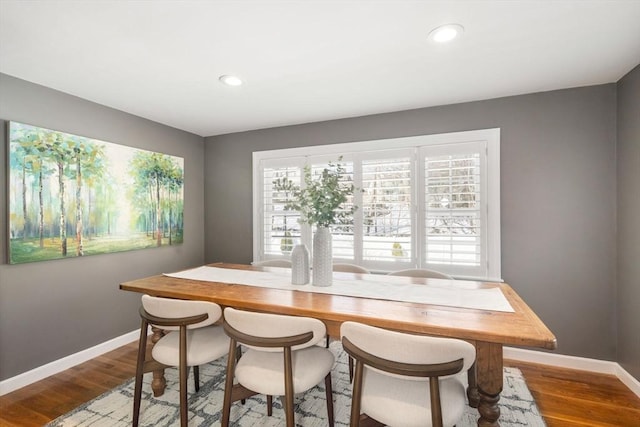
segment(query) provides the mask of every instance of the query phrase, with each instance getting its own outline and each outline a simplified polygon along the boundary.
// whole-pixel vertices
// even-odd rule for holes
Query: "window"
[[[273,181],[278,179],[287,178],[299,186],[301,179],[301,172],[300,167],[290,165],[288,166],[284,165],[280,167],[275,167],[265,168],[262,173],[264,178],[262,191],[263,201],[263,209],[264,213],[262,217],[264,221],[262,225],[264,232],[263,250],[265,254],[274,255],[291,252],[293,246],[293,242],[300,239],[301,233],[301,226],[298,222],[299,216],[296,212],[285,210],[284,206],[289,198],[289,195],[276,192],[273,187]]]
[[[484,130],[268,151],[254,153],[254,261],[289,257],[294,244],[303,243],[312,248],[312,228],[298,223],[299,213],[283,208],[289,195],[274,191],[273,180],[285,177],[301,184],[304,165],[309,164],[313,174],[319,173],[330,161],[335,162],[342,156],[341,164],[345,167],[344,181],[353,183],[360,190],[353,195],[353,203],[358,206],[352,225],[332,226],[334,260],[358,264],[375,271],[384,272],[407,268],[431,268],[462,278],[501,280],[500,260],[499,129]]]
[[[361,202],[356,205],[361,207],[362,223],[362,264],[368,264],[372,268],[381,267],[387,264],[404,264],[408,266],[412,265],[413,252],[412,247],[412,187],[411,182],[412,160],[410,150],[403,153],[383,153],[375,158],[366,158],[362,160],[362,180],[356,186],[362,189]]]

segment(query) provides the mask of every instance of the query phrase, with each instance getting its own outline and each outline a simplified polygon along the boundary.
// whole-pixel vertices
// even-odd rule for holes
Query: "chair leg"
[[[289,397],[288,395],[284,395],[279,397],[280,399],[284,410],[285,416],[285,423],[286,427],[292,427],[296,426],[295,419],[294,400],[294,396]]]
[[[196,393],[199,392],[200,387],[199,380],[199,366],[193,366],[194,379],[195,387],[195,391]]]
[[[273,408],[273,396],[269,395],[266,396],[267,400],[267,414],[268,416],[272,416]]]
[[[429,377],[430,393],[431,414],[432,422],[432,427],[443,427],[442,412],[441,402],[440,398],[439,381],[439,377]]]
[[[223,404],[223,410],[222,414],[221,427],[228,427],[230,419],[230,411],[235,367],[237,346],[236,341],[231,338],[227,366],[225,384],[225,388]]]
[[[188,376],[187,359],[187,335],[186,326],[180,326],[180,337],[179,360],[180,365],[179,368],[179,377],[180,399],[180,411],[181,427],[188,427],[188,418],[187,395],[187,382]]]
[[[360,423],[360,415],[361,401],[362,391],[363,369],[363,364],[361,360],[356,361],[355,372],[353,382],[352,403],[350,421],[350,427],[359,427]]]
[[[334,427],[334,410],[333,401],[332,386],[332,382],[331,373],[329,372],[325,378],[325,389],[326,393],[327,411],[328,417],[329,427]]]
[[[285,401],[286,427],[294,427],[294,397],[292,363],[292,352],[291,347],[284,347],[284,368],[285,390],[284,403]]]
[[[237,345],[236,350],[237,351],[235,359],[237,364],[242,355],[242,350],[240,345]],[[241,404],[244,405],[245,405],[246,401],[246,399],[241,399]]]
[[[133,417],[132,426],[137,427],[139,423],[139,416],[141,399],[142,383],[146,350],[147,334],[147,328],[148,326],[146,321],[142,319],[136,367],[134,398]]]

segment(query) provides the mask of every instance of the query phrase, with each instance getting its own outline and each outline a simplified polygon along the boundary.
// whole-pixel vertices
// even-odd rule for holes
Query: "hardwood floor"
[[[30,385],[0,397],[0,426],[18,426],[22,427],[41,426],[63,414],[113,388],[134,376],[137,350],[137,342],[124,346],[62,372]]]
[[[522,372],[537,404],[549,427],[595,426],[640,427],[640,398],[633,393],[615,376],[514,361],[505,361],[506,365],[518,367]]]
[[[614,376],[507,360],[504,365],[517,367],[522,370],[528,385],[549,427],[606,426],[627,427],[640,427],[640,399],[628,389]],[[22,427],[41,426],[87,401],[133,377],[135,369],[136,343],[131,343],[80,365],[8,394],[0,397],[0,426],[18,426]]]

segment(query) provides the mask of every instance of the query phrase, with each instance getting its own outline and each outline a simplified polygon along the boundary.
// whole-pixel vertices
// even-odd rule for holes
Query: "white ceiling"
[[[136,1],[101,0],[85,1],[30,1],[0,0],[0,72],[203,136],[454,103],[572,87],[615,82],[640,62],[640,0],[436,1],[304,1],[198,1],[194,0]],[[452,21],[465,27],[464,36],[451,45],[435,45],[426,40],[432,28]],[[247,83],[235,89],[218,83],[221,74],[237,74]]]

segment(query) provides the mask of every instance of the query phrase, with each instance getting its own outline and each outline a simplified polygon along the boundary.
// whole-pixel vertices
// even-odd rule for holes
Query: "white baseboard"
[[[618,364],[617,365],[616,376],[633,392],[640,398],[640,381],[637,380],[623,368]]]
[[[503,358],[508,359],[600,373],[613,375],[617,377],[633,392],[640,397],[640,382],[625,370],[616,362],[585,358],[510,347],[504,347]],[[8,393],[65,370],[134,341],[139,338],[139,329],[95,346],[18,375],[0,382],[0,396]]]
[[[0,381],[0,396],[8,393],[33,383],[87,361],[105,353],[139,339],[140,329],[131,332],[71,355],[2,381]]]
[[[564,355],[510,347],[504,347],[503,356],[505,359],[509,359],[546,365],[557,367],[581,370],[598,373],[613,375],[617,377],[635,394],[640,397],[640,382],[637,380],[616,362]]]

